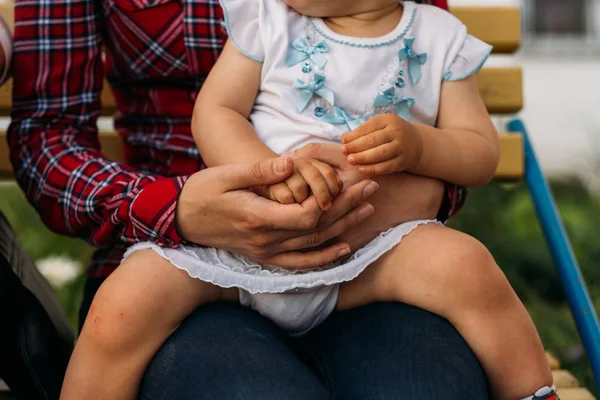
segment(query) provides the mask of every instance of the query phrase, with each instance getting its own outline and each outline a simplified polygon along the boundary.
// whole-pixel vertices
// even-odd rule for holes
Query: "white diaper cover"
[[[257,293],[253,294],[243,289],[239,289],[239,300],[242,305],[250,307],[269,319],[292,336],[302,336],[323,322],[333,311],[337,304],[339,289],[339,284],[307,289],[296,289],[283,293]]]

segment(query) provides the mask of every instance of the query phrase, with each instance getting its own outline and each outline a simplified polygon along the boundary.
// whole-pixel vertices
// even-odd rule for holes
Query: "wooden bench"
[[[450,10],[467,25],[470,33],[493,45],[495,53],[511,54],[519,48],[521,37],[520,10],[516,7],[455,7]],[[509,115],[518,113],[523,106],[522,68],[518,67],[484,68],[478,75],[478,85],[484,101],[490,113],[497,115]],[[499,181],[515,181],[523,178],[524,170],[524,161],[523,138],[520,134],[501,133],[501,160],[495,176]],[[563,400],[594,400],[594,396],[586,388],[580,388],[577,379],[567,371],[560,369],[560,364],[552,356],[548,355],[553,371],[554,379]],[[115,132],[100,132],[100,138],[103,154],[116,161],[122,161],[122,141]],[[7,176],[13,173],[8,157],[8,150],[5,136],[6,132],[2,131],[0,141],[0,174]],[[12,83],[8,82],[0,90],[0,116],[8,116],[10,111]],[[103,115],[111,115],[116,108],[109,86],[105,83],[102,98]],[[0,11],[11,27],[13,23],[12,3],[0,3]]]

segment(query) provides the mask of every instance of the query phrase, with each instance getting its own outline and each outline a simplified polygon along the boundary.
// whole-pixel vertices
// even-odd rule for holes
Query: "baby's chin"
[[[312,17],[336,17],[345,16],[348,12],[343,12],[344,8],[343,5],[350,3],[351,0],[282,0],[286,5],[298,13],[304,15]]]
[[[311,17],[344,17],[362,13],[370,12],[387,7],[390,5],[397,4],[398,0],[280,0],[286,5],[298,13],[304,15]]]

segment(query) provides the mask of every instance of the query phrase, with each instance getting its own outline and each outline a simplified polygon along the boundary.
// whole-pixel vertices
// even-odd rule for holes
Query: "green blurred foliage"
[[[472,191],[467,205],[452,222],[451,226],[470,234],[482,241],[490,250],[527,307],[539,331],[545,346],[560,359],[564,367],[572,371],[582,384],[595,391],[593,377],[562,289],[560,280],[556,272],[525,185],[520,183],[509,185],[494,184]],[[576,180],[554,182],[552,186],[558,206],[597,310],[600,305],[600,242],[598,235],[600,224],[600,200],[591,194]],[[0,209],[8,218],[27,252],[35,261],[53,255],[69,256],[86,266],[93,250],[82,241],[63,237],[53,233],[44,227],[37,214],[27,203],[24,197],[15,185],[2,185],[0,189]],[[78,309],[85,277],[82,269],[81,277],[57,290],[70,320],[76,327]]]
[[[90,261],[93,249],[82,240],[65,237],[49,231],[43,224],[35,210],[28,203],[20,189],[14,183],[0,183],[0,210],[7,218],[16,233],[25,252],[35,261],[54,256],[63,256],[68,257],[80,263],[82,267],[80,275],[77,279],[56,289],[71,324],[75,328],[78,322],[78,312],[82,297],[83,287],[85,283],[85,273],[84,268]]]

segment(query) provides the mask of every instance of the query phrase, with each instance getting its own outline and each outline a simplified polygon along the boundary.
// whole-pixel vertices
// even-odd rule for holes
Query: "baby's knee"
[[[96,349],[106,351],[119,351],[126,348],[134,339],[132,332],[134,326],[130,317],[135,311],[132,304],[124,298],[124,294],[122,289],[109,285],[110,286],[100,288],[95,297],[91,306],[82,331],[81,336],[86,338],[87,342],[91,341],[93,345]]]
[[[460,233],[459,236],[450,242],[446,248],[446,255],[442,260],[437,271],[443,270],[440,274],[446,292],[451,293],[450,298],[461,305],[467,307],[488,306],[492,303],[503,302],[515,294],[489,251],[483,244],[471,237]]]
[[[141,334],[140,329],[144,327],[143,319],[148,319],[149,310],[147,308],[148,303],[142,300],[144,296],[143,289],[125,277],[116,273],[104,282],[97,292],[89,310],[81,335],[87,342],[91,341],[96,348],[100,350],[114,352],[121,351],[134,344]]]
[[[470,269],[474,269],[478,270],[480,266],[490,266],[496,264],[490,252],[481,242],[470,236],[455,231],[456,235],[445,245],[445,268],[455,271],[470,272],[478,272]],[[472,278],[481,278],[478,274]]]

